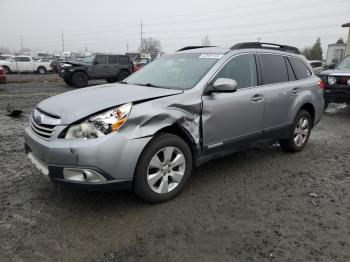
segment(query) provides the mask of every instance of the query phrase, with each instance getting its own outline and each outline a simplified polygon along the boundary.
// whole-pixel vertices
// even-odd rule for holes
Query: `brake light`
[[[324,89],[324,84],[323,80],[319,80],[319,87],[320,89]]]

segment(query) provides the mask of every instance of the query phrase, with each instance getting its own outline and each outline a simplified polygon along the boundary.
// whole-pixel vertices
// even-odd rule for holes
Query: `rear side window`
[[[265,54],[261,54],[260,57],[262,70],[262,74],[263,84],[272,84],[276,83],[287,82],[288,80],[288,73],[285,61],[283,56],[279,55]]]
[[[119,56],[119,64],[122,65],[130,65],[131,63],[129,57],[125,56]]]
[[[233,79],[238,83],[237,89],[242,88],[255,86],[257,85],[257,81],[256,64],[254,54],[242,54],[244,55],[239,55],[231,59],[221,70],[215,77],[214,81],[219,78],[226,78]]]
[[[108,56],[108,60],[109,64],[118,64],[118,56]]]
[[[289,81],[293,81],[297,79],[296,78],[294,72],[288,59],[286,57],[285,60],[287,67],[288,73],[288,77]]]
[[[292,57],[287,58],[289,59],[294,70],[296,77],[298,80],[307,78],[311,76],[312,74],[311,72],[301,59],[299,59]]]

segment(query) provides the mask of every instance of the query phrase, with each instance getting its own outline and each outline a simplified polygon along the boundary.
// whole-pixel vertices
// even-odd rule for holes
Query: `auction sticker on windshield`
[[[198,57],[201,58],[206,58],[215,59],[219,59],[224,55],[220,54],[202,54]]]

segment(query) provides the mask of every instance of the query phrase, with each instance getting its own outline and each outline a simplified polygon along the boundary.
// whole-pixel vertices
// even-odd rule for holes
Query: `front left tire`
[[[39,68],[38,66],[37,73],[40,74],[47,74],[47,71],[45,67],[40,66]]]
[[[191,149],[183,139],[173,134],[161,134],[152,139],[143,151],[138,162],[135,172],[133,189],[136,195],[140,197],[143,200],[150,203],[158,203],[167,201],[175,197],[183,189],[191,174],[193,162]]]

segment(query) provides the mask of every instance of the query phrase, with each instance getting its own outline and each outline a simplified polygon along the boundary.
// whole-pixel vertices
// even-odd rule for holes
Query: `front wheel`
[[[309,112],[302,110],[301,109],[295,119],[294,123],[290,132],[290,135],[288,139],[281,140],[279,141],[282,148],[290,152],[298,152],[302,150],[306,145],[309,139],[311,133],[312,123],[311,116]]]
[[[192,155],[191,150],[186,142],[179,137],[171,134],[161,134],[150,141],[150,142],[143,151],[138,162],[135,173],[134,182],[134,192],[142,199],[147,202],[154,203],[158,203],[170,200],[178,194],[184,187],[192,171]]]
[[[88,76],[83,72],[77,72],[73,74],[72,79],[72,83],[75,87],[79,87],[80,88],[82,87],[86,87],[88,83]]]
[[[6,66],[3,66],[3,68],[5,72],[5,74],[10,74],[11,72],[10,68]]]

